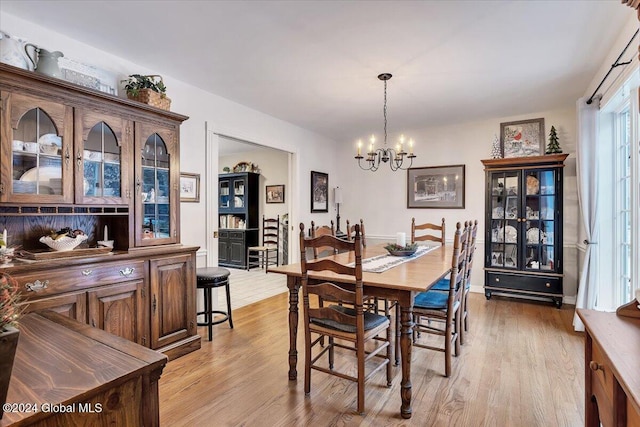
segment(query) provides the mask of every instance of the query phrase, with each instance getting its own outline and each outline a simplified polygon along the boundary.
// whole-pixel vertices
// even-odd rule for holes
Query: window
[[[600,204],[600,275],[598,297],[599,304],[603,309],[617,307],[633,299],[635,290],[640,287],[640,267],[633,260],[638,259],[640,252],[640,145],[638,135],[638,77],[636,72],[620,89],[602,109],[600,117],[601,133],[601,147],[598,155],[601,169],[602,185],[599,189],[598,196]]]

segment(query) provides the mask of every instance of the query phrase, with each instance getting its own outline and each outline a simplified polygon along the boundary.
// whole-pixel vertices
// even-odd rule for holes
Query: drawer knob
[[[495,280],[497,282],[501,281],[500,280],[500,279],[496,277]]]
[[[552,287],[550,286],[552,285],[548,282],[544,285],[548,288]]]
[[[38,280],[36,280],[32,283],[26,283],[25,286],[27,290],[28,291],[33,292],[37,292],[41,290],[46,289],[48,286],[49,281],[47,280],[42,281]]]
[[[135,268],[132,268],[128,267],[120,271],[120,272],[124,277],[131,275],[135,270]]]
[[[595,372],[595,371],[600,370],[604,371],[604,370],[603,366],[594,361],[590,361],[589,366],[591,370]]]
[[[91,275],[93,271],[90,269],[84,269],[86,270],[82,270],[82,272],[81,272],[83,276],[87,276]]]

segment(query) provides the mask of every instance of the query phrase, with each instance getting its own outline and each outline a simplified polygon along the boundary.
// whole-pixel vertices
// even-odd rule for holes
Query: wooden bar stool
[[[203,289],[204,293],[204,310],[196,314],[205,316],[205,323],[198,322],[197,326],[208,326],[208,331],[209,341],[212,341],[212,326],[229,321],[230,328],[233,328],[231,302],[230,297],[229,278],[230,272],[228,269],[219,267],[207,267],[196,269],[197,281],[197,289]],[[227,306],[227,311],[213,310],[212,289],[221,287],[225,287]],[[213,314],[220,314],[224,316],[222,319],[214,321]]]

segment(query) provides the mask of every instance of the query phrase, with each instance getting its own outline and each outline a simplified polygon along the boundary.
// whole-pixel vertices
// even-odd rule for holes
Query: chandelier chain
[[[386,149],[387,139],[387,80],[384,80],[384,105],[383,109],[384,119],[384,143]]]

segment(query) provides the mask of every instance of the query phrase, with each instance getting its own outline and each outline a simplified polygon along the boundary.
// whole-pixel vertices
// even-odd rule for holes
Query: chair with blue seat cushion
[[[467,256],[466,248],[468,236],[468,228],[463,229],[461,224],[457,223],[454,238],[454,246],[448,293],[431,290],[419,293],[414,300],[413,312],[415,325],[414,330],[414,346],[439,351],[445,353],[445,376],[449,377],[451,373],[452,351],[453,347],[456,357],[459,353],[459,333],[461,322],[461,301],[464,286]],[[438,343],[424,342],[417,338],[417,332],[444,337],[444,346],[434,345]]]
[[[312,369],[356,382],[357,386],[357,410],[360,414],[364,413],[365,403],[364,385],[366,380],[379,370],[386,367],[387,387],[391,387],[391,376],[390,320],[385,316],[365,311],[364,306],[362,271],[362,245],[358,224],[353,241],[342,240],[330,234],[326,234],[318,237],[305,237],[304,224],[300,223],[301,280],[303,299],[305,339],[305,394],[310,395]],[[356,353],[356,375],[347,372],[334,370],[335,349],[345,349]],[[344,288],[333,282],[318,282],[309,278],[309,272],[329,270],[337,274],[352,276],[354,285]],[[351,252],[349,259],[352,265],[340,263],[331,256],[320,258],[309,258],[308,251],[327,246],[334,252]],[[365,362],[369,363],[375,361],[379,363],[369,365],[371,370],[365,375]],[[318,301],[330,301],[338,303],[327,306],[320,305]],[[320,345],[324,337],[328,337],[328,345],[324,346]]]
[[[466,332],[469,330],[469,319],[468,296],[470,291],[471,279],[471,275],[473,264],[473,256],[475,251],[478,221],[469,221],[469,228],[470,228],[467,247],[467,261],[465,273],[465,285],[463,289],[461,309],[461,317],[460,340],[460,344],[464,344]]]
[[[469,311],[467,302],[468,295],[470,291],[471,277],[473,262],[473,257],[476,245],[477,228],[478,220],[471,220],[465,223],[465,227],[469,227],[467,247],[467,261],[465,275],[465,282],[464,291],[461,297],[461,318],[462,326],[460,330],[460,344],[463,345],[465,341],[465,334],[469,328]],[[433,290],[443,292],[448,292],[449,288],[449,277],[442,279],[429,290]]]

